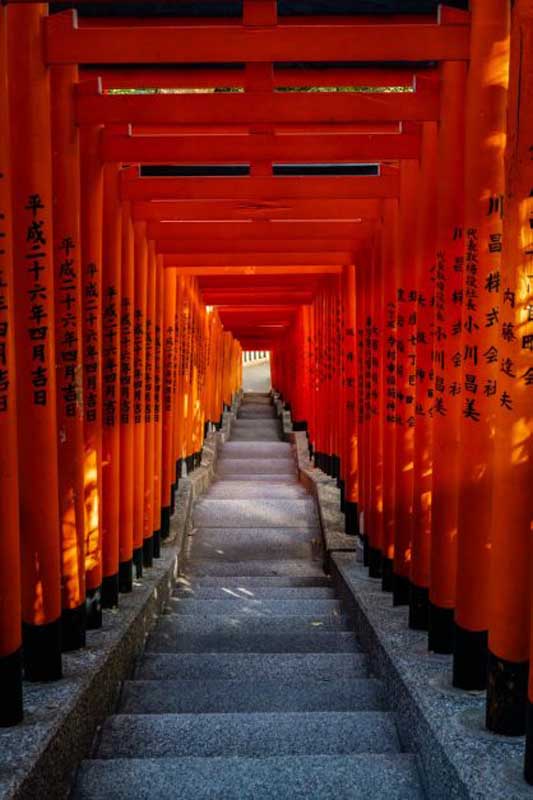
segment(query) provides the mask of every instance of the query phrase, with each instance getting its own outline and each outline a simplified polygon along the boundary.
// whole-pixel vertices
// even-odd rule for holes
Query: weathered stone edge
[[[335,481],[319,469],[314,467],[309,456],[309,451],[307,435],[304,431],[294,431],[290,411],[285,408],[279,393],[273,392],[274,404],[281,421],[284,440],[294,445],[298,471],[300,481],[307,491],[315,497],[317,505],[323,538],[325,554],[325,570],[329,573],[331,554],[335,552],[354,552],[358,549],[355,537],[347,535],[345,531],[345,518],[340,509],[340,492]]]
[[[408,629],[406,606],[393,608],[390,594],[382,592],[379,580],[369,578],[364,567],[356,561],[353,554],[333,553],[331,559],[331,574],[346,611],[353,617],[355,629],[364,649],[368,654],[373,672],[384,682],[389,704],[396,714],[402,743],[407,750],[417,753],[421,775],[424,781],[428,800],[484,800],[488,797],[509,800],[523,800],[531,796],[531,790],[522,779],[523,740],[491,735],[484,730],[484,693],[471,693],[454,690],[451,685],[451,656],[441,656],[427,652],[427,633]]]
[[[73,773],[80,761],[89,754],[98,727],[114,709],[119,695],[121,682],[132,675],[136,661],[143,651],[145,640],[171,595],[181,564],[184,549],[192,523],[192,509],[195,499],[207,490],[214,477],[219,447],[229,436],[242,395],[236,394],[230,411],[223,412],[221,431],[208,433],[203,447],[201,466],[180,481],[176,497],[176,509],[171,521],[170,537],[163,543],[161,558],[154,561],[154,567],[145,571],[142,581],[135,581],[133,593],[121,596],[119,609],[103,611],[104,621],[102,629],[88,632],[86,649],[64,654],[64,679],[58,683],[25,685],[27,711],[25,721],[19,726],[0,730],[0,800],[35,800],[45,798],[62,798],[68,795]]]

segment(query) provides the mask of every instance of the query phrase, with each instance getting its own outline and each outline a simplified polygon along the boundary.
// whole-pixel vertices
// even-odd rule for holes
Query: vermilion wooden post
[[[504,204],[504,160],[509,48],[509,4],[503,0],[476,0],[472,5],[471,54],[467,87],[465,165],[465,262],[464,267],[462,337],[458,357],[462,359],[463,382],[459,478],[457,591],[453,677],[454,686],[468,690],[482,689],[486,686],[490,547],[493,482],[494,430],[497,408],[510,405],[504,381],[516,370],[499,346],[503,338],[500,298]]]
[[[176,399],[174,390],[175,382],[176,334],[175,324],[176,320],[176,271],[171,269],[164,269],[163,279],[164,285],[163,362],[162,435],[162,486],[161,535],[163,539],[168,538],[170,529],[170,519],[172,507],[172,495],[175,484],[174,420],[174,411]]]
[[[122,201],[122,210],[121,293],[120,339],[120,502],[119,559],[119,591],[125,593],[130,592],[133,587],[133,571],[132,566],[133,548],[134,512],[134,360],[134,238],[130,202]]]
[[[506,373],[499,376],[500,403],[496,415],[493,501],[492,509],[489,614],[487,705],[486,726],[495,733],[514,736],[523,734],[526,729],[524,711],[525,704],[531,720],[531,706],[526,702],[530,646],[531,568],[533,517],[533,333],[533,120],[531,112],[533,97],[533,0],[520,0],[513,5],[509,94],[507,117],[505,212],[503,224],[504,254],[501,265],[499,354],[503,362],[514,363],[515,378]],[[502,403],[503,391],[510,403]],[[529,736],[528,754],[532,744]]]
[[[18,467],[17,439],[15,353],[15,333],[13,285],[11,179],[7,74],[7,10],[4,5],[0,10],[0,238],[2,242],[0,249],[0,353],[0,464],[0,506],[3,510],[0,537],[2,541],[2,556],[0,560],[0,581],[1,591],[0,612],[0,726],[14,725],[21,721],[23,714],[22,685],[20,547]]]
[[[87,627],[92,630],[102,625],[101,601],[102,569],[101,503],[102,499],[102,361],[101,357],[102,339],[102,286],[101,282],[102,254],[103,173],[98,154],[100,127],[84,127],[80,129],[81,175],[81,242],[82,246],[83,356],[84,440],[85,453],[84,478],[84,491],[86,515],[85,557],[86,571]]]
[[[404,161],[400,166],[401,181],[399,219],[399,246],[397,288],[397,345],[397,406],[398,410],[396,432],[396,523],[393,586],[393,602],[397,605],[409,604],[410,571],[411,567],[413,514],[413,476],[415,413],[416,333],[417,294],[415,280],[415,242],[416,220],[419,212],[418,197],[419,165],[413,161]]]
[[[182,438],[184,427],[184,398],[183,394],[184,380],[184,364],[187,336],[186,332],[188,324],[186,286],[187,278],[179,276],[176,285],[175,348],[175,354],[173,384],[173,392],[175,397],[173,433],[173,444],[175,479],[174,483],[177,488],[186,466],[182,449]]]
[[[382,243],[383,275],[384,350],[381,368],[383,372],[384,411],[383,432],[383,536],[382,559],[382,590],[392,592],[396,518],[396,430],[398,410],[396,352],[397,294],[396,277],[397,279],[396,252],[398,216],[398,201],[390,199],[383,202]]]
[[[154,241],[148,240],[148,247],[145,328],[145,372],[144,395],[144,420],[145,434],[144,457],[144,504],[143,563],[145,567],[153,566],[154,543],[153,538],[154,502],[154,426],[153,403],[154,363],[155,348],[154,343],[154,338],[156,294],[156,258]]]
[[[462,405],[461,371],[456,356],[460,349],[463,269],[464,261],[464,136],[465,96],[467,65],[461,62],[447,62],[441,65],[441,117],[439,129],[437,195],[437,249],[435,263],[435,304],[434,337],[435,407],[441,410],[433,416],[433,477],[430,570],[430,601],[428,649],[438,653],[452,653],[453,647],[455,594],[456,584],[459,430]]]
[[[164,272],[162,256],[156,256],[156,263],[155,307],[154,328],[154,376],[153,395],[154,439],[154,480],[153,491],[154,495],[153,506],[153,523],[154,557],[159,558],[161,554],[161,521],[163,477],[162,470],[162,436],[163,414],[162,406],[163,390],[163,344],[164,322],[163,318],[164,306]]]
[[[434,292],[435,248],[437,213],[436,199],[437,123],[423,123],[419,203],[416,237],[416,288],[417,292],[416,331],[416,367],[415,412],[416,417],[413,470],[413,540],[411,570],[409,625],[412,629],[428,630],[429,606],[431,516],[433,453],[433,418],[442,412],[434,397],[433,331],[434,315],[433,296]]]
[[[346,427],[345,442],[345,485],[344,498],[345,530],[347,534],[357,535],[359,530],[358,519],[359,482],[358,457],[358,435],[357,412],[358,407],[356,362],[357,354],[356,282],[356,267],[354,263],[343,267],[344,279],[344,334]]]
[[[381,365],[384,353],[383,306],[383,263],[381,249],[382,243],[380,237],[376,236],[374,240],[372,272],[372,282],[369,300],[372,320],[370,341],[371,377],[370,400],[370,437],[371,459],[369,505],[369,545],[368,554],[369,577],[382,578],[383,531],[384,527],[383,506],[384,479],[383,470],[384,466],[383,433],[383,376]]]
[[[82,270],[80,216],[80,155],[78,130],[75,124],[73,95],[78,79],[77,66],[51,68],[52,171],[53,185],[53,230],[58,444],[58,468],[62,561],[62,650],[73,650],[84,646],[86,626],[84,453],[82,363],[83,355],[82,328]]]
[[[143,569],[145,466],[145,351],[148,271],[148,246],[146,238],[146,223],[135,221],[133,225],[134,229],[134,264],[135,280],[133,340],[134,365],[133,369],[134,383],[134,453],[135,463],[134,486],[134,514],[133,559],[136,575],[141,578]]]
[[[18,436],[21,543],[23,648],[26,679],[34,681],[58,680],[62,673],[61,644],[61,562],[58,493],[54,308],[51,145],[49,75],[42,61],[41,23],[46,7],[42,4],[10,5],[7,12],[8,28],[8,59],[11,148],[14,319],[17,374]]]
[[[368,564],[368,548],[366,538],[365,502],[366,502],[368,462],[366,448],[367,433],[366,394],[365,368],[366,346],[366,339],[365,330],[367,309],[365,300],[368,281],[368,267],[365,260],[366,252],[364,257],[361,253],[356,280],[356,308],[357,330],[357,388],[358,404],[357,415],[358,433],[357,442],[358,448],[359,482],[358,523],[364,548],[364,564]]]
[[[119,165],[115,164],[105,164],[104,171],[102,282],[102,421],[103,425],[102,450],[102,558],[103,562],[102,605],[105,609],[118,605],[119,589],[120,471],[120,350],[122,225],[122,210],[118,194]]]

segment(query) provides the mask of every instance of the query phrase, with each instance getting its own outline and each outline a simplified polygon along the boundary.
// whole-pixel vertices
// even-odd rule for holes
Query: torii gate
[[[363,510],[369,569],[398,604],[410,604],[410,626],[428,630],[431,650],[454,653],[454,685],[463,689],[484,689],[488,654],[488,728],[501,734],[523,733],[529,644],[528,538],[530,529],[532,339],[531,210],[531,97],[532,0],[516,0],[511,21],[505,0],[472,0],[472,15],[442,6],[438,17],[353,18],[309,23],[278,21],[275,0],[244,0],[243,20],[189,25],[184,21],[79,20],[72,10],[48,16],[44,4],[16,2],[0,8],[0,182],[2,217],[0,341],[3,375],[0,387],[2,533],[0,584],[10,589],[1,611],[0,683],[7,688],[6,723],[22,716],[19,620],[23,620],[25,671],[30,681],[61,677],[61,647],[83,646],[85,625],[100,625],[100,599],[110,607],[152,561],[168,523],[178,468],[196,464],[206,422],[216,422],[240,380],[238,343],[272,351],[274,380],[310,439],[316,463],[340,481],[348,532],[355,533]],[[110,89],[138,88],[233,89],[229,92],[119,95]],[[193,175],[145,175],[139,165],[188,165]],[[385,89],[371,92],[297,92],[312,86]],[[391,68],[382,62],[437,62],[425,71]],[[308,65],[341,58],[366,67],[325,69]],[[375,174],[343,174],[362,161],[377,165]],[[533,743],[528,737],[526,776],[533,783]],[[214,167],[235,168],[240,175],[204,174]],[[23,575],[19,584],[19,496]],[[305,61],[303,70],[281,65]]]

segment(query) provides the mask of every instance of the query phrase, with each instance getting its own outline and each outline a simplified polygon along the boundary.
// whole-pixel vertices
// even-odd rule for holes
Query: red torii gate
[[[75,301],[81,306],[76,330],[83,341],[86,403],[104,379],[89,354],[88,342],[126,341],[124,319],[115,325],[117,297],[130,299],[145,327],[142,342],[130,331],[142,368],[143,390],[163,369],[169,345],[156,345],[155,327],[178,318],[188,332],[211,325],[199,299],[220,307],[220,318],[243,343],[274,350],[274,379],[308,429],[318,463],[341,481],[349,531],[355,532],[358,509],[364,510],[371,570],[400,604],[410,602],[412,627],[428,628],[433,650],[454,653],[454,683],[464,689],[482,689],[489,642],[488,726],[495,732],[522,733],[528,646],[527,547],[531,461],[517,468],[510,421],[530,443],[531,308],[529,214],[531,120],[522,118],[505,151],[509,23],[502,1],[473,1],[473,16],[443,7],[436,22],[421,18],[315,20],[313,24],[279,22],[272,0],[245,0],[243,22],[78,20],[74,11],[44,17],[40,4],[14,4],[0,11],[1,55],[12,77],[10,108],[0,95],[1,120],[11,113],[11,145],[0,136],[0,157],[10,165],[11,200],[2,180],[2,204],[14,212],[5,273],[15,289],[14,312],[5,322],[18,333],[8,363],[18,368],[19,470],[15,467],[13,401],[0,421],[6,434],[5,499],[9,521],[8,575],[17,575],[16,475],[22,476],[22,590],[27,677],[53,679],[60,676],[60,570],[75,585],[64,551],[52,545],[61,513],[51,498],[73,464],[71,453],[57,467],[55,336],[51,332],[39,353],[26,337],[27,297],[39,291],[50,329],[68,290],[61,283],[62,250],[77,242]],[[86,588],[116,604],[119,588],[126,590],[133,551],[148,566],[176,459],[196,457],[199,434],[171,408],[161,421],[166,438],[146,410],[133,439],[145,455],[119,493],[117,468],[133,432],[111,414],[115,394],[97,398],[102,418],[113,418],[104,434],[108,497],[103,513],[107,534],[97,542]],[[518,0],[513,8],[511,121],[520,108],[521,91],[531,98],[531,3]],[[7,643],[0,655],[12,692],[7,721],[20,717],[16,583],[0,626]],[[143,177],[133,164],[248,165],[249,177]],[[273,62],[339,60],[440,62],[413,80],[411,69],[286,69]],[[380,164],[378,176],[272,175],[273,164],[347,164],[363,159]],[[222,397],[237,388],[236,348],[219,330],[212,355],[232,373],[228,383],[201,397],[208,414],[220,412]],[[125,544],[117,534],[117,510],[137,479],[153,498],[133,513],[138,526]],[[108,89],[141,86],[245,89],[227,94],[111,95]],[[284,93],[275,89],[313,85],[415,88],[407,92]],[[82,645],[81,582],[64,606]],[[317,380],[314,367],[343,358],[345,374]],[[36,278],[11,269],[10,250],[16,262],[32,254],[38,264]],[[44,468],[27,498],[24,483],[33,468],[36,441]],[[92,323],[89,293],[95,285],[105,328]],[[511,542],[504,538],[501,508],[513,500]],[[91,451],[95,493],[99,493],[102,469],[97,443]],[[192,368],[173,387],[200,393]],[[54,244],[55,251],[34,250],[38,225]],[[103,434],[85,417],[85,445]],[[88,79],[97,63],[105,63],[103,83]],[[30,567],[29,551],[43,559],[40,576]],[[463,136],[468,184],[463,214]],[[503,236],[510,237],[510,262],[501,257]],[[434,315],[427,309],[435,263]],[[310,290],[300,281],[284,285],[292,275],[309,276]],[[42,146],[69,158],[42,159]],[[500,505],[490,509],[494,473]],[[81,164],[82,214],[75,184]],[[154,349],[146,346],[148,323],[154,328]],[[337,403],[333,420],[325,419],[327,403]],[[515,570],[520,599],[505,570]],[[78,555],[88,543],[78,536],[73,546]],[[53,204],[52,189],[61,186],[62,202]],[[460,295],[464,317],[452,319]],[[526,775],[533,780],[530,739]],[[85,272],[91,263],[102,270],[98,278]],[[211,66],[200,70],[182,68],[200,61]],[[217,62],[246,66],[218,71]],[[106,383],[118,391],[117,369]],[[502,216],[505,193],[513,215]],[[439,346],[426,346],[432,328]],[[521,61],[516,54],[523,41],[528,45]],[[39,57],[42,29],[46,65]],[[432,459],[436,447],[450,459]],[[499,447],[493,455],[494,418]],[[47,405],[34,399],[47,389]],[[193,364],[191,333],[186,358]],[[288,367],[299,356],[296,376]],[[467,95],[465,61],[470,60]],[[493,298],[503,285],[500,306]],[[81,128],[81,156],[75,140]]]

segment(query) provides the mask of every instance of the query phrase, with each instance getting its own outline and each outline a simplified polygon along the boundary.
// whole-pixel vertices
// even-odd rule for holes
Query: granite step
[[[199,589],[214,588],[228,590],[237,590],[253,592],[259,590],[282,589],[310,589],[325,588],[332,590],[331,578],[326,576],[320,568],[311,575],[293,575],[289,574],[281,575],[274,575],[262,574],[245,576],[237,573],[225,575],[207,575],[201,576],[193,574],[189,567],[187,573],[179,576],[176,583],[176,588],[187,590],[192,586]]]
[[[162,758],[192,756],[212,757],[227,756],[256,757],[290,755],[377,753],[398,753],[400,749],[396,727],[392,714],[380,711],[329,711],[325,712],[265,712],[210,714],[167,714],[145,715],[119,714],[109,718],[103,726],[98,751],[98,759],[124,758]]]
[[[180,583],[173,593],[175,597],[186,599],[195,599],[200,600],[207,599],[218,600],[229,599],[270,602],[280,600],[295,600],[336,599],[336,594],[333,588],[326,586],[311,587],[260,586],[253,586],[248,588],[244,586],[230,586],[224,585],[216,586]]]
[[[220,478],[224,478],[230,474],[236,475],[267,474],[273,476],[280,474],[295,473],[296,466],[293,458],[230,458],[223,456],[218,460],[217,469],[217,473]]]
[[[258,634],[244,633],[240,631],[221,633],[191,633],[178,635],[162,632],[159,626],[148,638],[146,644],[146,651],[160,653],[262,653],[267,654],[288,653],[359,653],[362,649],[351,632],[316,628],[303,632],[279,632],[270,624]]]
[[[275,429],[281,431],[281,422],[277,419],[272,419],[269,417],[265,418],[255,418],[251,419],[243,418],[236,418],[232,425],[231,431],[242,429],[254,430],[260,433],[261,430],[266,429],[270,430]]]
[[[309,497],[294,500],[281,498],[271,499],[252,498],[234,499],[212,499],[207,497],[197,501],[193,514],[193,526],[199,528],[220,527],[222,520],[226,528],[297,528],[310,525],[318,525],[318,520],[313,499]]]
[[[307,653],[156,653],[146,652],[136,669],[135,678],[141,680],[164,680],[168,679],[191,680],[219,680],[223,679],[272,680],[287,681],[297,675],[302,682],[306,680],[329,680],[337,678],[364,678],[368,676],[367,656],[361,653],[337,652]]]
[[[208,499],[234,499],[257,498],[272,499],[270,498],[301,499],[309,496],[301,485],[297,483],[287,484],[283,482],[270,482],[266,484],[260,481],[248,480],[240,480],[238,481],[216,481],[210,488],[208,494]]]
[[[74,800],[161,800],[241,800],[361,800],[423,800],[424,796],[420,783],[414,756],[406,754],[365,754],[350,755],[279,756],[262,758],[234,757],[200,758],[196,757],[165,759],[159,758],[95,760],[84,762],[80,770]]]
[[[263,406],[253,406],[251,403],[241,408],[237,416],[238,420],[247,419],[277,419],[276,411],[273,407]]]
[[[258,636],[262,633],[267,634],[269,625],[265,619],[258,616],[249,616],[238,613],[219,613],[187,615],[181,611],[177,612],[169,611],[161,617],[157,627],[152,635],[163,640],[178,641],[180,637],[195,634],[206,636],[214,636],[218,634],[222,637],[229,635]],[[275,621],[275,633],[280,634],[303,634],[317,630],[334,631],[347,629],[347,618],[341,615],[335,607],[322,614],[312,613],[305,615],[303,613],[279,615]]]
[[[381,682],[371,678],[352,678],[301,682],[296,675],[290,683],[277,680],[250,681],[246,679],[185,681],[179,680],[137,680],[124,682],[119,705],[119,713],[134,714],[182,714],[272,712],[351,711],[375,711],[384,709],[383,688]]]
[[[229,441],[224,445],[223,450],[224,457],[239,458],[243,457],[248,458],[252,457],[257,458],[261,457],[268,458],[287,458],[291,456],[292,449],[290,444],[281,441],[275,442],[265,442],[259,440],[248,442],[241,442]]]
[[[291,472],[281,472],[274,475],[266,473],[261,474],[247,473],[238,472],[233,474],[229,473],[225,473],[219,476],[221,482],[226,483],[236,481],[241,481],[245,478],[256,483],[260,482],[266,485],[275,485],[283,483],[286,485],[299,486],[296,470],[293,465]]]
[[[188,542],[188,553],[195,559],[206,558],[219,561],[237,561],[256,560],[260,558],[283,560],[288,557],[302,559],[311,558],[320,538],[320,530],[309,526],[305,528],[282,529],[240,528],[235,529],[199,528],[194,530]],[[264,530],[265,536],[261,535]]]
[[[231,442],[255,442],[259,440],[262,442],[273,442],[271,443],[279,442],[281,438],[280,431],[274,429],[270,431],[266,430],[262,431],[260,436],[255,429],[238,429],[236,430],[232,430],[231,437]]]
[[[236,561],[218,561],[211,559],[191,559],[187,563],[187,574],[189,578],[212,577],[227,578],[225,577],[245,579],[252,577],[272,578],[279,577],[287,580],[293,578],[320,579],[325,577],[321,561],[311,562],[307,559],[277,560],[258,559],[244,562]]]
[[[312,615],[330,615],[334,613],[340,616],[342,612],[340,602],[335,599],[312,599],[306,600],[298,599],[254,600],[249,598],[201,599],[186,599],[174,596],[169,599],[168,607],[171,613],[190,615],[210,616],[227,615],[231,618],[241,614],[247,617],[258,617],[262,619],[274,617],[277,624],[277,617],[301,615],[305,617]]]

